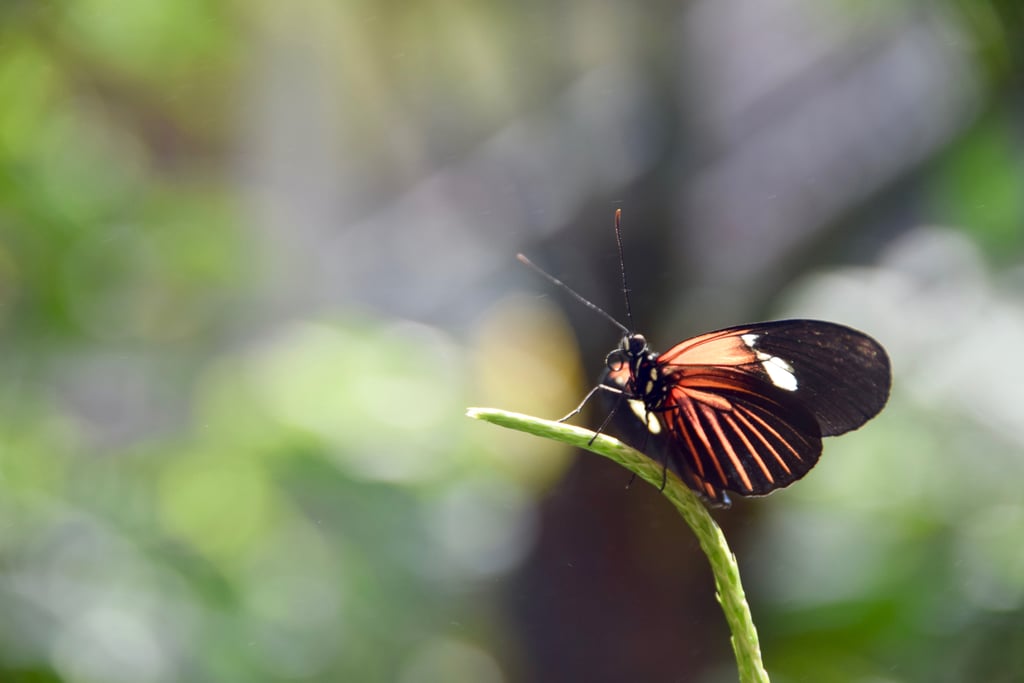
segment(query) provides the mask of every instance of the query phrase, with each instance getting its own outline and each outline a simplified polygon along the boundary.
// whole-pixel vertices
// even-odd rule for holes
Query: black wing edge
[[[880,412],[888,400],[892,383],[890,359],[883,346],[869,335],[841,324],[817,320],[796,319],[753,324],[742,326],[744,333],[758,335],[753,349],[783,359],[792,366],[797,382],[795,396],[815,417],[820,424],[822,436],[835,436],[857,429]]]

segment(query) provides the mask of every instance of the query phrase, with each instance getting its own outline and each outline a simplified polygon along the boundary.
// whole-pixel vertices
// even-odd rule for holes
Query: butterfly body
[[[644,447],[712,505],[729,505],[728,490],[746,496],[767,494],[802,477],[815,465],[822,451],[821,438],[854,430],[880,411],[886,402],[891,381],[889,361],[883,348],[869,336],[839,324],[812,320],[785,320],[728,328],[683,341],[662,354],[652,351],[642,335],[624,334],[619,347],[608,355],[602,385],[629,403],[632,426],[643,431]]]

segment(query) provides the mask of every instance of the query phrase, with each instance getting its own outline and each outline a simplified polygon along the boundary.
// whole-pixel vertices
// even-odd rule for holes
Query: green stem
[[[744,593],[735,556],[731,551],[721,530],[699,498],[669,470],[663,494],[673,504],[696,535],[701,547],[708,558],[715,580],[717,595],[732,635],[731,640],[737,661],[740,683],[767,683],[769,678],[762,662],[758,637]],[[641,453],[617,440],[604,434],[595,436],[594,432],[574,426],[507,411],[487,408],[471,408],[466,412],[469,417],[577,446],[613,460],[657,488],[661,488],[664,468]]]

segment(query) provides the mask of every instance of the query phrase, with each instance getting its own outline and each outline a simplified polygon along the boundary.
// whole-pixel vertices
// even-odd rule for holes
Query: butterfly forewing
[[[740,373],[757,377],[793,394],[817,420],[823,436],[835,436],[857,428],[878,413],[887,401],[891,379],[889,359],[880,344],[866,335],[843,325],[815,320],[784,320],[740,326],[710,333],[684,341],[659,356],[659,363],[667,367],[685,366],[728,366]]]

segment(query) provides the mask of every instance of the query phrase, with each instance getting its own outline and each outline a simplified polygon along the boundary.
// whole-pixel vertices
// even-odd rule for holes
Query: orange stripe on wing
[[[731,415],[726,414],[722,416],[724,421],[728,424],[742,441],[746,447],[748,452],[758,465],[769,482],[774,484],[774,479],[770,471],[767,467],[764,461],[743,432],[734,421]],[[786,464],[783,464],[784,469]]]
[[[723,390],[731,391],[752,396],[765,397],[764,392],[748,386],[740,381],[733,381],[717,376],[707,374],[687,375],[680,386],[688,392],[701,392],[705,390],[710,393]],[[752,376],[742,375],[748,382],[754,380]]]
[[[680,409],[689,420],[689,425],[693,428],[694,432],[703,444],[723,484],[727,479],[721,464],[714,455],[709,439],[700,422],[693,401],[687,399],[680,405]],[[695,459],[699,459],[699,453],[696,448],[692,450]]]
[[[754,426],[741,411],[736,411],[736,417],[742,421],[758,439],[786,472],[787,474],[792,475],[792,471],[773,445],[767,440],[761,430]],[[769,431],[775,435],[781,441],[793,452],[797,460],[802,461],[802,459],[799,455],[786,440],[781,438],[775,430],[771,428],[761,419],[748,410],[746,410],[750,417],[755,419]]]
[[[676,410],[677,414],[673,416],[672,422],[668,423],[674,425],[673,429],[681,433],[686,442],[688,450],[692,454],[697,476],[703,480],[706,475],[704,470],[703,463],[699,457],[697,457],[697,452],[691,436],[682,421],[684,419],[678,413],[680,409],[677,404]]]
[[[722,446],[733,465],[747,491],[753,491],[753,487],[749,475],[741,461],[730,440],[726,438],[718,419],[718,414],[712,409],[702,405],[702,410],[709,423],[721,442]]]
[[[713,332],[686,340],[660,355],[660,362],[675,365],[716,366],[731,366],[748,364],[756,361],[756,354],[742,339],[743,334],[750,331],[746,328],[733,328],[727,331]]]
[[[697,401],[718,411],[731,411],[734,405],[725,397],[719,394],[690,388],[680,384],[680,389],[686,393],[692,400]]]

